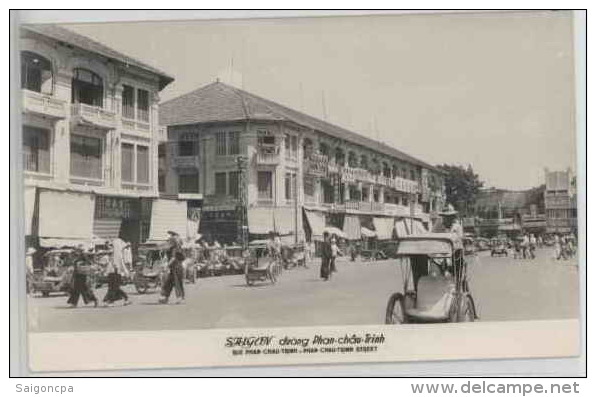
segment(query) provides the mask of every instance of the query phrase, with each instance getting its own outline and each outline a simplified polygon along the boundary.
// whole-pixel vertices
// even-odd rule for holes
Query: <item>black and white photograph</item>
[[[573,11],[479,11],[456,13],[82,23],[21,23],[17,30],[20,121],[11,136],[19,142],[23,195],[23,251],[22,270],[28,334],[33,338],[61,337],[49,347],[38,348],[31,338],[30,353],[61,350],[59,344],[82,335],[124,335],[121,344],[151,332],[219,331],[218,348],[231,365],[380,361],[392,361],[391,343],[409,344],[407,335],[451,335],[459,330],[497,336],[501,327],[551,328],[562,348],[544,355],[579,355],[582,223],[580,167],[577,158],[576,62]],[[38,370],[78,370],[44,355]],[[463,359],[479,357],[453,351],[436,351],[438,358]],[[534,357],[520,345],[507,345],[512,357]],[[405,349],[396,360],[434,359]],[[496,339],[487,358],[500,358],[501,340]],[[204,360],[205,365],[228,365],[222,361]],[[568,324],[573,332],[556,332]]]

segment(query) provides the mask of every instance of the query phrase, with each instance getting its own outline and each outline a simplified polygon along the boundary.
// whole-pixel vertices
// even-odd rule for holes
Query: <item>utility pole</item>
[[[247,180],[246,175],[247,171],[248,159],[246,156],[238,156],[236,160],[239,172],[239,176],[238,180],[239,186],[238,186],[240,201],[240,205],[238,211],[239,218],[238,233],[238,237],[242,244],[243,251],[248,250],[248,229],[247,208],[248,204],[247,189]]]

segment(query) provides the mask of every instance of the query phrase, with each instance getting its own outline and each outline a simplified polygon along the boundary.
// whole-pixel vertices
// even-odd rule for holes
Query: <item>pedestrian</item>
[[[328,281],[331,276],[330,266],[331,256],[331,248],[329,239],[329,233],[325,231],[323,234],[323,241],[321,247],[321,260],[320,277],[326,281]]]
[[[562,245],[560,237],[557,235],[555,235],[554,238],[554,258],[557,260],[561,259],[561,258],[563,254]]]
[[[174,288],[177,300],[176,303],[185,303],[184,278],[184,272],[182,264],[185,258],[181,250],[179,249],[172,250],[172,257],[169,261],[168,266],[168,274],[162,290],[162,296],[159,301],[160,303],[164,304],[168,303],[170,295]]]
[[[337,243],[337,239],[335,235],[333,235],[330,242],[331,257],[330,258],[330,271],[331,273],[335,273],[337,272],[336,263],[336,259],[337,257],[342,255],[342,254]]]
[[[115,302],[120,300],[124,300],[123,306],[130,304],[128,296],[121,288],[122,284],[122,276],[118,271],[117,267],[110,262],[107,267],[108,274],[107,279],[108,289],[103,299],[104,305],[109,306]]]
[[[449,204],[438,214],[442,217],[433,225],[433,232],[443,233],[447,232],[455,234],[458,238],[463,239],[463,228],[457,217],[458,212],[454,209],[453,205]]]
[[[531,233],[529,240],[529,245],[530,255],[531,259],[535,259],[535,253],[537,245],[537,240],[533,233],[532,235]]]
[[[89,302],[94,302],[94,307],[97,307],[98,301],[91,288],[88,281],[89,266],[88,262],[81,252],[77,252],[73,262],[72,285],[69,298],[67,302],[72,308],[77,307],[80,296],[86,306]]]

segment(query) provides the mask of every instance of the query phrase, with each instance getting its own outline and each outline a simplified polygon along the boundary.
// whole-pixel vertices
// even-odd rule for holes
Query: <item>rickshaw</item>
[[[277,258],[273,257],[269,254],[266,240],[257,240],[249,243],[249,248],[248,255],[246,259],[245,270],[245,278],[247,285],[252,286],[257,281],[265,281],[269,280],[272,284],[276,283],[280,276],[282,267],[281,262],[281,258]]]
[[[502,239],[493,239],[491,242],[491,257],[496,256],[508,256],[509,252],[508,251],[508,247],[506,241]]]
[[[167,254],[167,250],[169,247],[166,242],[161,244],[146,244],[139,246],[137,258],[134,262],[132,280],[136,290],[140,294],[145,294],[151,289],[159,289],[162,285],[167,273],[167,267],[168,263]]]
[[[222,257],[222,261],[226,268],[226,274],[244,274],[245,270],[246,259],[243,255],[243,251],[242,246],[238,245],[232,246],[227,246],[223,248],[224,254]]]
[[[30,285],[33,293],[39,292],[44,297],[48,297],[52,293],[57,293],[62,292],[67,293],[70,289],[72,270],[69,265],[71,264],[71,258],[75,249],[67,248],[61,249],[54,249],[45,253],[43,259],[43,264],[41,269],[35,269],[32,278]]]
[[[297,244],[295,245],[283,245],[281,249],[281,253],[282,265],[284,269],[288,269],[296,267],[306,267],[305,248],[304,244]]]
[[[472,322],[478,318],[474,301],[469,289],[467,278],[467,264],[464,254],[463,242],[456,236],[450,233],[430,233],[425,235],[403,237],[398,241],[397,254],[403,280],[403,292],[397,292],[391,295],[386,308],[385,324],[424,323],[463,322]]]

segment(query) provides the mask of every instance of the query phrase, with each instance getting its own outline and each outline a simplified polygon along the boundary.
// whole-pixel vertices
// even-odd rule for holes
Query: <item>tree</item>
[[[470,164],[466,167],[455,165],[444,164],[437,167],[444,172],[444,180],[446,197],[447,203],[452,204],[459,213],[465,216],[472,214],[475,202],[478,194],[483,184],[478,175],[474,172]]]

